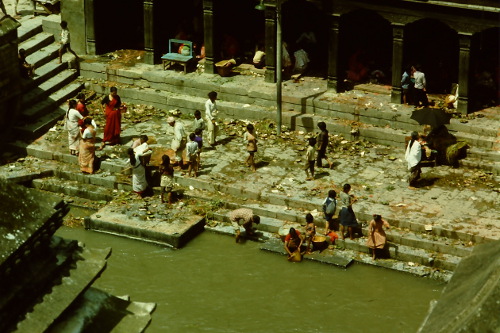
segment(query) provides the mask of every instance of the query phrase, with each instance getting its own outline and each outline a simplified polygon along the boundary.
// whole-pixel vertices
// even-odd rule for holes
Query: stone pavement
[[[218,140],[219,144],[214,149],[204,148],[201,156],[202,164],[199,177],[190,179],[176,171],[177,180],[186,188],[199,189],[202,183],[231,185],[239,189],[236,194],[252,200],[267,195],[278,197],[292,208],[313,210],[310,205],[316,207],[315,215],[319,216],[322,201],[330,189],[335,189],[339,194],[344,183],[349,183],[353,186],[352,193],[360,199],[353,207],[360,221],[369,221],[372,214],[379,213],[390,221],[394,219],[431,225],[491,239],[500,239],[499,202],[499,178],[485,172],[463,168],[454,169],[448,166],[440,166],[423,169],[421,186],[416,189],[409,189],[406,181],[408,174],[404,160],[404,150],[377,145],[361,141],[353,141],[331,133],[329,157],[334,161],[334,169],[316,168],[316,180],[306,182],[303,167],[307,132],[284,131],[281,139],[275,136],[267,121],[253,122],[257,127],[258,151],[256,155],[257,172],[253,173],[244,164],[247,155],[242,137],[246,121],[225,119]],[[149,120],[136,123],[123,119],[122,146],[106,147],[104,151],[98,153],[106,163],[126,166],[126,148],[131,144],[131,139],[141,134],[147,134],[150,138],[150,146],[156,151],[151,164],[157,163],[162,153],[169,148],[173,132],[163,119],[167,111],[149,110]],[[46,152],[50,155],[56,153],[67,154],[67,138],[60,124],[30,146]],[[1,172],[12,172],[16,163],[3,166]],[[113,176],[113,172],[101,171],[101,177]],[[192,121],[185,119],[184,123],[188,132]],[[19,164],[27,167],[29,163],[41,164],[28,160]],[[304,201],[309,203],[308,207],[299,207]],[[76,158],[73,165],[77,173]],[[191,119],[190,114],[181,117]],[[102,129],[103,122],[97,122]]]

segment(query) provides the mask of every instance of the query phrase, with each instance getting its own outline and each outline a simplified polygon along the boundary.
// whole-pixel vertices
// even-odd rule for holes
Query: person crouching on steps
[[[246,235],[251,237],[255,235],[255,233],[252,227],[253,223],[260,224],[260,218],[258,215],[254,215],[252,210],[248,208],[239,208],[229,213],[229,218],[235,230],[235,236],[236,234],[235,240],[237,244],[241,236],[241,228],[243,228],[246,233]]]

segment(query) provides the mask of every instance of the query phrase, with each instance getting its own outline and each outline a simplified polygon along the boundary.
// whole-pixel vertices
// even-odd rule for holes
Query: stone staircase
[[[468,256],[476,244],[492,241],[471,231],[433,225],[429,228],[432,221],[431,217],[418,220],[396,215],[390,216],[391,230],[387,232],[389,244],[387,253],[391,259],[386,259],[373,261],[366,245],[367,227],[366,223],[372,218],[366,211],[372,211],[373,203],[368,203],[370,210],[361,209],[356,213],[359,221],[363,223],[362,234],[354,240],[338,241],[334,249],[327,249],[321,253],[317,252],[305,258],[336,264],[331,258],[337,258],[346,264],[353,261],[400,271],[447,281],[462,258]],[[271,242],[263,245],[263,249],[284,253],[283,244],[278,239],[282,229],[286,230],[292,226],[302,230],[305,225],[305,213],[312,212],[315,217],[318,233],[324,231],[324,221],[320,212],[321,200],[314,198],[288,196],[278,191],[263,192],[260,188],[246,189],[223,179],[189,178],[177,176],[175,181],[184,189],[183,198],[187,201],[194,201],[201,205],[213,200],[219,203],[218,207],[207,214],[205,229],[232,235],[233,230],[226,215],[230,210],[241,207],[248,207],[261,217],[261,223],[256,228],[264,233],[261,241]],[[29,155],[40,159],[38,173],[13,174],[8,180],[19,182],[38,189],[80,198],[90,201],[108,202],[121,193],[131,191],[131,183],[120,180],[117,174],[125,170],[128,165],[119,159],[109,159],[102,162],[100,173],[92,175],[80,174],[76,156],[49,152],[30,146]],[[159,189],[157,186],[154,200],[158,200]]]
[[[154,303],[131,302],[128,298],[122,299],[93,288],[93,284],[101,275],[105,269],[111,252],[111,248],[97,249],[89,248],[75,240],[67,240],[53,235],[61,224],[63,218],[69,211],[68,203],[63,201],[59,196],[45,192],[25,188],[2,181],[0,185],[3,193],[2,201],[9,207],[17,207],[5,212],[1,227],[4,236],[0,242],[0,279],[2,283],[0,287],[0,332],[65,332],[72,331],[113,332],[142,332],[151,320],[151,314],[155,307]],[[29,207],[29,211],[18,207]]]
[[[74,81],[78,76],[75,57],[71,53],[66,53],[61,64],[57,64],[59,45],[56,41],[53,34],[45,32],[43,28],[45,18],[41,16],[35,17],[22,17],[21,26],[18,30],[18,38],[19,48],[25,48],[27,55],[27,61],[35,66],[36,76],[32,79],[23,80],[22,91],[23,89],[20,118],[14,129],[17,137],[28,139],[35,139],[41,136],[59,120],[63,117],[67,109],[66,101],[70,98],[74,98],[78,92],[83,88],[82,84]]]
[[[263,82],[263,78],[240,75],[227,78],[213,75],[191,73],[187,74],[166,71],[150,66],[117,70],[109,68],[105,63],[98,63],[94,61],[82,63],[82,84],[87,79],[90,88],[101,94],[106,94],[109,88],[108,81],[116,81],[122,100],[132,103],[151,105],[164,110],[179,108],[183,113],[191,113],[197,109],[203,109],[207,92],[213,90],[219,92],[219,102],[220,116],[224,118],[259,120],[266,118],[275,120],[275,92],[274,85]],[[327,92],[320,80],[315,87],[306,88],[298,84],[288,82],[283,85],[283,124],[293,129],[308,132],[317,130],[315,124],[320,121],[325,121],[331,134],[338,134],[351,139],[364,139],[371,142],[397,148],[404,147],[405,137],[412,131],[423,128],[410,118],[413,107],[391,104],[389,95],[355,90],[340,95]],[[472,119],[452,119],[447,129],[460,141],[466,141],[470,147],[466,158],[460,161],[461,165],[479,169],[499,175],[500,171],[500,118],[497,107],[479,112],[483,116]]]

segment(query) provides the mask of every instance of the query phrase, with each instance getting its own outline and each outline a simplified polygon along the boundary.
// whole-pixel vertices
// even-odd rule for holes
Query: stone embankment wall
[[[262,77],[255,77],[251,75],[236,75],[229,77],[200,73],[190,73],[186,74],[169,70],[165,71],[158,66],[137,65],[133,68],[92,59],[81,63],[81,79],[86,80],[86,87],[100,94],[107,94],[110,85],[118,85],[120,95],[125,102],[150,105],[163,109],[178,109],[189,114],[198,108],[203,111],[208,92],[212,90],[219,93],[219,107],[221,117],[255,120],[260,119],[276,119],[275,84],[265,83]],[[283,86],[283,99],[282,114],[283,124],[294,130],[317,131],[316,124],[320,121],[325,121],[331,133],[338,134],[350,139],[365,139],[371,142],[403,148],[406,135],[415,130],[421,130],[422,126],[410,118],[413,107],[390,103],[389,91],[382,87],[378,89],[379,93],[356,90],[341,94],[329,92],[323,80],[318,79],[297,83],[285,82]],[[474,119],[474,124],[461,122],[457,119],[452,119],[448,128],[458,139],[467,141],[469,145],[482,150],[473,157],[486,160],[496,160],[498,154],[492,152],[498,129],[486,119]]]
[[[498,259],[500,255],[500,241],[478,245],[469,257],[462,259],[451,280],[445,288],[441,297],[432,307],[427,317],[420,328],[418,333],[431,332],[449,333],[466,332],[498,332],[500,328],[500,322],[499,318],[500,308],[500,263]]]

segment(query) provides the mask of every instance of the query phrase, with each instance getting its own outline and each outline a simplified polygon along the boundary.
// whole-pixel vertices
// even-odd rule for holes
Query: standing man
[[[216,104],[217,94],[215,91],[211,91],[208,95],[209,99],[205,102],[205,115],[207,128],[208,140],[211,146],[214,146],[216,142],[216,136],[217,126],[216,122],[217,108]]]
[[[421,69],[419,65],[417,65],[412,67],[413,76],[415,81],[414,85],[415,91],[415,106],[420,106],[420,102],[422,102],[422,106],[427,107],[429,104],[426,92],[426,81],[425,74],[420,71]]]
[[[168,124],[173,127],[174,131],[174,138],[172,139],[171,148],[174,151],[176,159],[173,163],[178,162],[181,169],[183,165],[183,152],[186,147],[187,137],[185,132],[183,123],[180,121],[176,121],[176,119],[172,117],[168,117],[167,120]]]
[[[228,214],[230,220],[235,230],[236,238],[236,242],[237,244],[241,236],[241,228],[243,228],[247,236],[252,236],[256,233],[252,230],[253,223],[260,224],[260,218],[258,215],[254,215],[252,210],[247,208],[240,208],[235,210],[234,210]]]
[[[317,126],[321,131],[322,132],[318,134],[317,139],[317,159],[316,164],[318,167],[322,167],[322,160],[325,159],[328,163],[328,168],[332,168],[333,164],[328,158],[326,154],[327,149],[329,142],[329,133],[326,127],[326,123],[324,122],[318,122]]]

